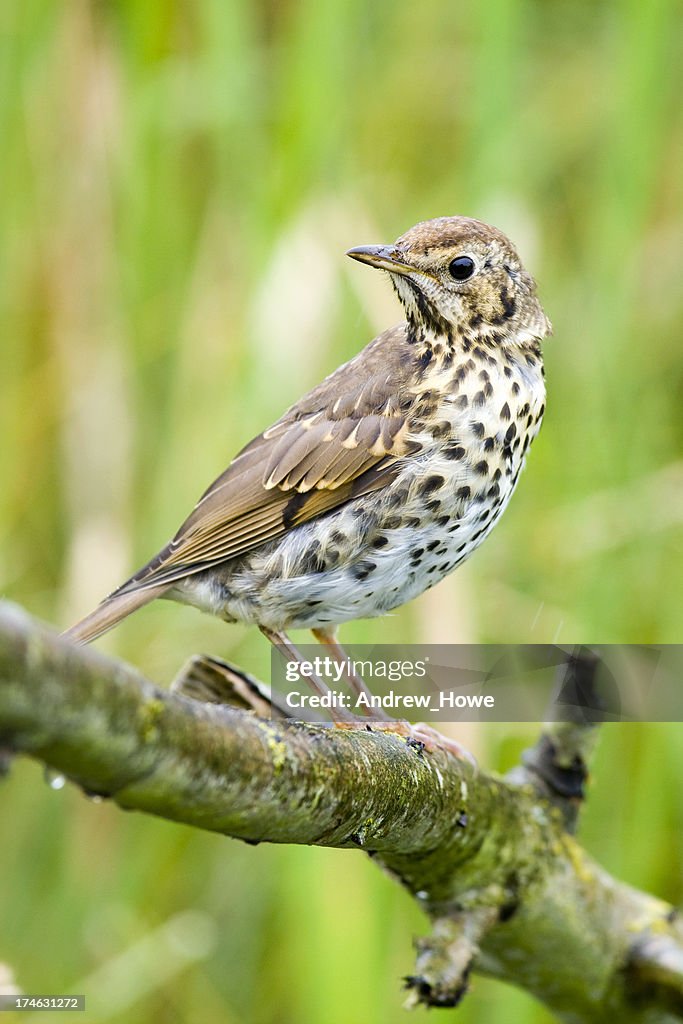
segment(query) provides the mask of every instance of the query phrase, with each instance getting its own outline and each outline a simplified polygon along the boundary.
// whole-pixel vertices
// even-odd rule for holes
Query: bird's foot
[[[358,718],[354,721],[334,722],[336,728],[351,729],[362,728],[370,732],[390,732],[405,738],[407,745],[414,747],[420,752],[425,750],[430,753],[437,749],[445,750],[452,755],[462,760],[467,760],[473,767],[477,767],[477,761],[468,750],[452,738],[445,735],[438,730],[425,723],[410,723],[404,720],[395,719],[387,720],[362,719]]]

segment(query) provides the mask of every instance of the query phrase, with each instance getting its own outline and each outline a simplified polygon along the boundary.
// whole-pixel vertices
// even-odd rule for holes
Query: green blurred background
[[[683,241],[681,6],[674,0],[597,4],[572,0],[490,0],[483,4],[354,0],[24,0],[0,7],[0,93],[2,274],[0,580],[4,594],[60,627],[74,620],[162,545],[229,457],[306,389],[400,316],[387,282],[342,255],[350,245],[389,241],[420,219],[459,212],[491,221],[512,235],[537,279],[556,334],[546,345],[549,397],[547,418],[511,507],[491,539],[459,573],[389,619],[345,627],[347,640],[680,642],[683,495],[681,330]],[[88,802],[74,789],[50,790],[36,764],[21,762],[2,786],[0,956],[26,992],[87,991],[90,1021],[346,1024],[402,1021],[400,980],[412,967],[411,937],[427,927],[407,896],[359,854],[312,849],[255,847]],[[683,890],[681,726],[610,727],[602,740],[582,836],[590,851],[620,876],[680,903]],[[266,676],[270,652],[256,632],[222,625],[191,610],[161,603],[146,608],[100,643],[164,682],[195,651],[214,651]],[[478,978],[457,1020],[542,1024],[550,1015],[521,992]],[[484,765],[507,769],[533,734],[522,726],[462,730]]]

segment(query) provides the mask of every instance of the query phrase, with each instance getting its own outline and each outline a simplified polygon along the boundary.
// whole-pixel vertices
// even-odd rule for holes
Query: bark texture
[[[436,735],[419,744],[401,725],[336,727],[257,717],[253,712],[204,703],[161,690],[130,666],[92,650],[73,647],[16,606],[0,605],[0,748],[6,759],[26,753],[93,793],[113,799],[120,807],[142,811],[253,842],[301,843],[363,850],[412,893],[432,921],[432,934],[417,942],[417,965],[407,980],[411,1001],[438,1006],[455,1006],[465,993],[470,971],[480,971],[523,987],[547,1004],[560,1020],[571,1022],[665,1022],[683,1019],[683,928],[672,906],[620,883],[595,864],[571,834],[581,793],[566,781],[583,772],[595,732],[576,723],[548,728],[518,770],[505,779],[479,769],[468,755]]]

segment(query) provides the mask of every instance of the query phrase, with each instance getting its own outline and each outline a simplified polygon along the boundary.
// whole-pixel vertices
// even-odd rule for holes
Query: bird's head
[[[521,342],[542,338],[551,332],[551,326],[536,295],[535,281],[524,268],[512,243],[501,231],[475,219],[456,216],[439,218],[419,223],[404,234],[392,245],[362,246],[348,250],[347,256],[388,272],[406,313],[411,328],[420,334],[452,336],[454,332],[467,335],[486,335],[499,341]]]

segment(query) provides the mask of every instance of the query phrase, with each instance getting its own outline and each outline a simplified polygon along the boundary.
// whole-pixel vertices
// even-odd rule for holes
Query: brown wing
[[[405,378],[405,363],[412,355],[403,324],[379,336],[356,357],[336,371],[283,415],[274,425],[247,445],[203,496],[168,546],[117,592],[168,583],[244,553],[348,501],[385,485],[399,469],[400,459],[413,451],[401,402],[400,380]]]

